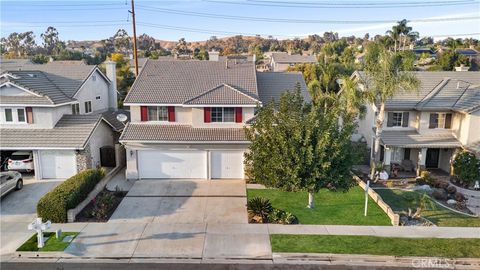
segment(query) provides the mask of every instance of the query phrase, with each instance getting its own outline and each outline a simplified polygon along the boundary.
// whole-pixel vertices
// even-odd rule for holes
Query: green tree
[[[59,38],[59,34],[56,28],[51,26],[49,26],[45,32],[41,34],[41,38],[43,39],[43,46],[46,51],[47,55],[55,55],[59,53],[61,49],[65,47],[65,45]]]
[[[131,38],[129,36],[126,30],[122,29],[119,29],[114,35],[111,39],[113,40],[113,44],[116,51],[124,53],[128,51],[128,49],[130,49]]]
[[[463,150],[455,154],[453,161],[453,171],[454,175],[458,177],[462,181],[468,183],[472,183],[477,180],[480,180],[480,160],[471,152]]]
[[[397,53],[392,53],[382,46],[377,44],[372,44],[368,49],[365,58],[365,75],[362,83],[369,93],[370,103],[379,104],[379,112],[376,117],[375,126],[375,143],[373,147],[374,151],[374,162],[372,162],[372,180],[375,173],[375,165],[380,161],[380,142],[385,116],[385,106],[386,102],[399,93],[404,92],[418,91],[420,84],[414,73],[404,71],[412,69],[406,68],[404,63]]]
[[[460,66],[462,64],[468,66],[470,65],[469,59],[463,55],[461,55],[452,50],[453,51],[446,51],[440,54],[438,59],[438,63],[442,70],[449,71],[453,71],[456,66]]]
[[[305,191],[309,193],[308,208],[314,208],[314,194],[322,188],[339,189],[348,189],[353,183],[350,171],[355,157],[350,150],[350,137],[355,125],[353,121],[346,121],[340,124],[339,118],[342,113],[342,109],[337,102],[325,102],[326,106],[314,106],[304,103],[297,85],[295,91],[283,93],[277,108],[273,102],[259,109],[255,122],[250,128],[246,128],[247,137],[251,142],[249,150],[245,155],[248,174],[257,182],[267,186],[281,189],[287,191]]]

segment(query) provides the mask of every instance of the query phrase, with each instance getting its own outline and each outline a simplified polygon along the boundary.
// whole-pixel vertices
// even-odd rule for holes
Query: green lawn
[[[315,206],[314,210],[306,207],[308,203],[308,196],[307,192],[285,192],[274,189],[247,189],[247,195],[248,199],[258,196],[270,199],[273,207],[290,212],[297,216],[300,224],[348,225],[391,225],[390,219],[387,216],[378,206],[374,201],[370,200],[368,208],[368,216],[364,218],[364,207],[365,193],[360,187],[356,186],[345,192],[334,192],[327,190],[322,190],[314,196]]]
[[[431,221],[438,226],[453,227],[480,227],[480,218],[470,217],[456,213],[445,208],[437,205],[435,210],[427,210],[421,215]],[[421,197],[421,193],[402,190],[380,189],[374,190],[381,196],[386,203],[390,205],[393,210],[397,212],[407,211],[409,207],[416,210],[417,205],[412,205],[411,200],[412,196]]]
[[[35,234],[17,249],[17,251],[63,251],[69,246],[70,242],[62,242],[61,240],[68,235],[72,235],[73,239],[80,233],[76,232],[63,232],[61,239],[57,239],[54,232],[45,232],[43,237],[49,237],[45,244],[43,248],[39,249],[37,246],[37,234]]]
[[[480,239],[452,239],[430,238],[402,238],[366,236],[344,236],[322,235],[271,235],[272,252],[311,253],[359,254],[380,255],[411,256],[444,257],[449,258],[480,258]]]

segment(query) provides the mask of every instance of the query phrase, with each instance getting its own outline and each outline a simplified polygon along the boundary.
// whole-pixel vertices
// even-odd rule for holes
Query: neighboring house
[[[144,57],[140,57],[139,59],[138,57],[138,68],[139,74],[143,68],[143,67],[148,59],[149,58]],[[130,71],[135,74],[135,63],[134,59],[130,59],[129,61]],[[166,57],[174,59],[172,58],[174,57],[169,56]],[[161,58],[165,58],[163,57],[158,57]]]
[[[113,116],[117,110],[117,95],[115,73],[115,62],[106,62],[107,77],[95,66],[64,64],[60,63],[39,65],[21,63],[21,67],[13,61],[2,61],[0,71],[0,148],[3,157],[15,151],[32,151],[36,179],[67,178],[84,169],[103,165],[100,151],[100,147],[113,147],[123,127]]]
[[[270,63],[271,67],[271,70],[275,72],[280,72],[287,71],[288,68],[291,67],[295,66],[297,64],[314,63],[317,63],[317,60],[315,56],[311,55],[303,56],[305,55],[292,55],[285,52],[275,52],[271,54],[271,59]]]
[[[419,93],[400,93],[386,103],[386,107],[384,127],[381,137],[381,159],[387,167],[392,163],[401,163],[405,160],[410,160],[416,168],[439,168],[446,172],[450,172],[450,162],[455,149],[462,148],[473,148],[480,143],[480,133],[477,129],[480,125],[480,72],[415,72],[416,77],[421,81],[421,87]],[[375,117],[379,109],[375,104],[369,104],[365,118],[359,120],[358,134],[363,135],[371,149],[375,138]],[[356,71],[353,76],[359,78],[364,78],[364,74]]]
[[[120,142],[125,145],[127,161],[126,175],[128,179],[163,178],[186,178],[209,179],[244,178],[244,154],[249,144],[244,131],[247,122],[253,118],[257,106],[279,99],[280,94],[288,89],[293,89],[298,82],[304,96],[308,100],[308,92],[301,73],[256,73],[254,62],[216,61],[164,61],[148,60],[139,76],[132,87],[124,102],[131,109],[131,122],[127,124],[120,138]]]
[[[480,52],[479,52],[472,46],[468,47],[470,48],[466,48],[456,49],[455,52],[466,57],[471,61],[473,60],[476,61],[480,60]]]

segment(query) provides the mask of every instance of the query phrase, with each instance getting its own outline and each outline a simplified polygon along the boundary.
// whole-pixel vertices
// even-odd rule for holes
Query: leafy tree
[[[33,57],[32,57],[31,61],[34,63],[39,64],[44,64],[48,62],[49,60],[50,59],[46,56],[42,54],[37,54]]]
[[[461,180],[467,183],[472,183],[477,180],[480,180],[480,160],[471,152],[464,150],[455,154],[453,162],[453,169],[454,175],[458,177]]]
[[[7,38],[2,38],[1,41],[2,46],[2,50],[10,52],[12,57],[18,58],[27,56],[33,54],[36,48],[35,37],[32,31],[28,31],[30,32],[18,33],[14,32],[10,34]]]
[[[454,69],[454,67],[459,66],[462,64],[468,66],[470,65],[469,59],[463,55],[458,54],[454,51],[445,51],[439,55],[438,62],[438,63],[442,70],[449,71],[455,70]]]
[[[197,47],[194,51],[193,56],[194,59],[203,60],[208,60],[208,52],[206,52],[205,48],[201,47],[203,48],[198,49]]]
[[[284,93],[276,107],[274,102],[270,102],[267,106],[260,108],[256,116],[256,121],[250,128],[246,128],[247,137],[251,142],[249,150],[245,155],[248,173],[257,182],[267,186],[281,189],[287,191],[307,191],[309,195],[308,208],[314,208],[313,195],[322,188],[339,189],[348,189],[353,183],[350,171],[354,157],[349,147],[351,133],[355,126],[354,121],[346,121],[340,126],[339,116],[343,112],[336,102],[325,103],[329,106],[314,106],[304,103],[297,84],[295,91]]]
[[[117,52],[119,52],[126,53],[130,48],[131,39],[128,34],[126,30],[122,29],[119,29],[114,35],[112,38],[114,47]]]
[[[189,54],[191,52],[188,47],[188,43],[186,42],[185,38],[181,38],[177,43],[174,50],[177,55],[182,55]]]
[[[41,34],[41,38],[43,39],[43,46],[46,51],[47,55],[54,55],[59,53],[61,49],[65,47],[65,45],[59,38],[59,34],[56,28],[51,26],[49,26],[45,32]]]
[[[152,37],[144,33],[137,38],[137,45],[139,50],[150,51],[150,52],[156,49],[157,49],[157,45],[155,39]]]
[[[382,46],[377,44],[372,44],[368,49],[365,58],[365,78],[360,78],[367,91],[369,91],[370,102],[380,105],[378,116],[376,116],[375,127],[374,161],[372,164],[372,180],[375,173],[375,165],[380,161],[380,140],[383,129],[383,125],[385,116],[385,103],[393,97],[398,94],[405,91],[418,91],[420,84],[414,73],[404,71],[412,69],[406,68],[404,63],[397,53],[392,53]]]

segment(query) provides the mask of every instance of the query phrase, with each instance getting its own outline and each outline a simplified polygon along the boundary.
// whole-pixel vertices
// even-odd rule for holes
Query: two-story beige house
[[[115,62],[106,62],[107,74],[103,74],[96,66],[81,64],[74,64],[63,62],[40,65],[12,60],[2,59],[0,70],[0,148],[2,155],[2,162],[7,161],[12,153],[20,151],[32,157],[22,162],[33,162],[34,171],[36,179],[65,179],[84,169],[93,167],[102,166],[101,147],[113,147],[124,125],[117,121],[114,116],[117,110],[117,96],[115,70]]]
[[[272,52],[270,60],[270,69],[275,72],[280,72],[287,71],[289,67],[293,67],[297,64],[312,64],[317,63],[317,58],[313,55],[290,54],[286,52]]]
[[[480,142],[480,72],[414,72],[421,83],[420,91],[411,93],[399,93],[386,103],[385,119],[381,136],[381,159],[387,167],[392,163],[400,164],[405,160],[409,160],[417,168],[438,168],[446,172],[450,171],[451,158],[455,150],[459,148],[470,148]],[[365,118],[359,120],[358,134],[364,137],[370,149],[375,139],[375,121],[379,108],[374,104],[368,104]],[[362,79],[364,74],[356,71],[353,76]]]
[[[254,61],[211,61],[164,61],[148,60],[123,103],[131,108],[131,122],[127,124],[120,138],[120,142],[125,145],[127,161],[126,177],[130,179],[142,179],[149,178],[164,179],[187,178],[210,179],[244,179],[244,155],[249,143],[245,135],[244,128],[254,116],[256,107],[274,100],[278,100],[282,92],[293,89],[299,82],[304,98],[309,99],[304,80],[300,73],[261,73],[256,71]]]

